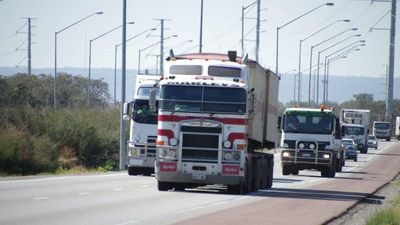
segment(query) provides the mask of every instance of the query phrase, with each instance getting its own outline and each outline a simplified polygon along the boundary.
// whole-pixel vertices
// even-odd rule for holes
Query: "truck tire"
[[[267,187],[268,189],[272,187],[273,183],[273,176],[274,162],[273,158],[268,158],[268,170]]]
[[[174,187],[172,183],[168,182],[164,182],[158,181],[158,190],[161,191],[166,191],[173,188]]]
[[[385,139],[387,140],[385,141],[390,141],[390,137]]]
[[[299,175],[299,169],[295,167],[292,167],[291,172],[292,175]]]
[[[321,170],[321,176],[324,177],[331,178],[335,177],[335,173],[336,174],[334,166],[331,166],[327,167],[323,167]]]
[[[291,166],[289,165],[282,165],[282,174],[285,175],[290,175],[292,171],[291,170]]]
[[[228,185],[227,189],[229,194],[235,194],[240,195],[248,193],[246,191],[243,183],[241,183],[237,185]]]
[[[133,176],[138,175],[138,170],[137,169],[139,168],[129,167],[128,168],[128,175]]]
[[[364,146],[361,150],[360,152],[364,154],[367,154],[368,150],[368,146]]]
[[[335,165],[336,169],[336,172],[341,172],[342,171],[343,163],[342,164],[343,159],[336,159],[336,167]]]
[[[183,183],[176,183],[172,186],[174,186],[174,190],[177,191],[185,191],[186,185]]]
[[[355,156],[354,158],[354,162],[357,162],[357,158],[359,157]]]

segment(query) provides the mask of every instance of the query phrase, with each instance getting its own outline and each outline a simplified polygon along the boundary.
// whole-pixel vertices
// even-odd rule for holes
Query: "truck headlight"
[[[288,152],[283,152],[282,156],[285,157],[289,157],[290,155],[290,153]]]
[[[325,159],[329,159],[330,157],[330,155],[328,154],[323,154],[323,158]]]
[[[228,140],[227,140],[223,142],[223,146],[226,148],[230,148],[232,145],[230,141]]]
[[[311,150],[315,149],[315,144],[311,144],[309,145],[310,149],[313,149]]]
[[[225,160],[231,160],[232,158],[232,153],[230,152],[225,152],[224,157]]]
[[[298,145],[300,149],[304,149],[305,146],[304,143],[301,143]]]
[[[175,158],[177,154],[175,149],[169,149],[168,152],[168,156],[172,158]]]
[[[140,149],[136,148],[131,148],[129,152],[129,156],[134,157],[140,157],[141,153]]]
[[[168,141],[170,141],[170,145],[173,146],[177,146],[178,144],[178,140],[174,138],[172,138]]]

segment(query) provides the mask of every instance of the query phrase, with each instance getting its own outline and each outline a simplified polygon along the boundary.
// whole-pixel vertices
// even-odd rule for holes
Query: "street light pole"
[[[317,79],[316,100],[316,104],[318,107],[319,101],[319,82],[320,68],[319,63],[320,65],[320,57],[321,53],[334,47],[344,42],[353,37],[360,37],[361,35],[362,34],[357,34],[355,35],[351,35],[340,41],[318,52],[317,71]]]
[[[125,97],[126,67],[126,28],[127,0],[123,0],[122,25],[123,26],[122,31],[122,64],[121,68],[122,68],[121,87],[121,91],[120,124],[120,141],[119,162],[119,167],[120,171],[125,169],[126,155],[126,131],[125,129],[126,125],[124,120],[123,120]]]
[[[365,40],[358,40],[360,41],[356,41],[338,50],[326,56],[325,55],[324,66],[324,96],[323,94],[324,103],[327,103],[327,96],[328,82],[327,65],[327,59],[333,55],[343,51],[343,50],[347,49],[350,51],[351,51],[355,48],[359,47],[360,46],[365,46],[365,44],[360,44],[356,45],[354,44],[361,43],[365,43]],[[346,51],[341,54],[345,54],[348,52]],[[352,48],[348,49],[348,48],[352,46],[353,46]]]
[[[90,107],[90,103],[91,85],[91,60],[92,56],[91,52],[92,48],[92,42],[93,42],[98,39],[118,29],[122,27],[124,25],[120,25],[116,27],[96,37],[92,39],[90,39],[89,48],[89,55],[88,76],[87,99],[87,104],[88,108]],[[134,22],[130,22],[127,24],[134,24]]]
[[[62,32],[75,25],[85,20],[94,15],[100,15],[104,13],[102,12],[95,12],[85,17],[70,25],[56,32],[55,33],[55,48],[54,53],[55,55],[54,60],[55,58],[54,65],[54,77],[53,90],[54,98],[53,102],[54,106],[52,107],[56,108],[57,106],[57,96],[56,98],[57,88],[57,35]]]
[[[319,46],[345,33],[349,31],[354,31],[358,29],[356,28],[351,28],[346,30],[345,30],[335,35],[334,35],[327,39],[315,45],[311,46],[310,57],[310,66],[309,79],[308,102],[308,107],[311,107],[311,78],[312,72],[311,67],[312,69],[313,50],[314,48]]]
[[[119,47],[123,44],[121,43],[115,45],[114,53],[115,51],[114,58],[114,91],[114,108],[116,105],[116,86],[117,68],[117,59],[118,53],[117,55],[118,50],[118,46]],[[150,28],[138,34],[137,34],[126,40],[126,42],[128,42],[141,35],[147,32],[156,30],[156,28]]]
[[[339,22],[350,22],[350,20],[346,19],[342,20],[338,20],[331,23],[317,31],[303,39],[302,38],[299,42],[299,57],[298,70],[298,74],[297,83],[298,87],[297,92],[298,92],[297,97],[297,101],[300,102],[301,102],[301,78],[302,74],[301,69],[302,51],[302,46],[303,42],[307,40],[321,32],[335,24]],[[296,91],[296,88],[294,88],[294,91]]]
[[[276,69],[275,71],[278,76],[279,76],[279,39],[279,33],[280,29],[281,29],[292,23],[297,20],[324,6],[332,6],[335,4],[333,3],[324,3],[314,8],[299,16],[295,18],[281,26],[278,26],[276,30]]]

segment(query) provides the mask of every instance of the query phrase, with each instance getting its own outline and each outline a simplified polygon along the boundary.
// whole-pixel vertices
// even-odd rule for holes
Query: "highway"
[[[308,218],[314,215],[308,211],[304,212],[307,208],[307,204],[334,205],[327,213],[314,220],[309,218],[302,221],[300,217],[296,220],[297,224],[320,224],[330,218],[339,215],[366,195],[371,194],[380,186],[386,183],[400,172],[400,166],[390,166],[399,164],[400,148],[400,143],[392,142],[380,142],[378,150],[369,149],[368,154],[359,154],[357,163],[347,159],[343,172],[337,173],[336,178],[322,178],[318,171],[301,171],[298,176],[282,176],[280,165],[279,155],[275,154],[275,167],[273,188],[269,190],[262,190],[246,195],[229,195],[224,188],[219,186],[211,186],[179,192],[172,191],[158,192],[155,177],[129,176],[124,172],[89,175],[57,176],[41,176],[0,178],[0,223],[9,225],[38,224],[42,225],[49,224],[113,224],[117,225],[140,224],[244,224],[233,213],[237,211],[245,213],[242,209],[250,206],[260,206],[268,208],[257,208],[263,212],[270,212],[272,216],[266,218],[266,214],[261,214],[256,219],[254,215],[248,214],[254,221],[245,224],[256,224],[269,221],[273,224],[294,224],[287,216],[287,212],[293,211],[293,215],[307,214]],[[364,189],[361,183],[355,187],[361,186],[365,192],[358,191],[347,182],[366,182],[371,180]],[[349,188],[347,195],[334,193],[342,188]],[[367,170],[380,167],[392,172],[382,170],[373,173]],[[332,188],[331,192],[315,192],[316,188],[320,190],[326,190]],[[303,211],[299,209],[299,204],[304,204]],[[373,179],[359,177],[371,175]]]

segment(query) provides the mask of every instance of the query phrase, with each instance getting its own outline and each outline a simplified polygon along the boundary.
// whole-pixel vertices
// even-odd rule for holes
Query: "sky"
[[[358,31],[349,31],[314,49],[314,54],[349,37],[346,41],[321,53],[321,59],[347,45],[362,39],[366,41],[366,45],[348,55],[346,59],[337,60],[330,66],[331,74],[376,77],[384,77],[389,56],[389,30],[376,30],[369,32],[370,28],[380,20],[375,28],[390,28],[390,13],[384,16],[390,10],[391,4],[383,2],[372,2],[368,0],[261,0],[261,24],[259,60],[264,67],[275,70],[276,38],[276,28],[322,4],[332,2],[335,6],[324,6],[281,29],[279,39],[279,70],[283,79],[285,74],[298,70],[299,60],[299,41],[337,20],[350,19],[350,23],[338,22],[311,38],[303,42],[303,51],[301,65],[301,70],[309,68],[310,47],[350,28],[358,28]],[[58,34],[57,61],[59,67],[88,67],[89,40],[94,38],[122,24],[122,0],[1,0],[0,5],[0,67],[8,67],[23,66],[20,71],[25,73],[27,63],[25,58],[27,54],[25,50],[16,51],[16,47],[27,49],[27,33],[16,33],[16,31],[27,32],[26,20],[21,17],[33,17],[32,40],[32,68],[54,68],[54,33],[95,12],[103,11],[103,15],[94,15]],[[160,26],[158,18],[165,18],[165,36],[178,35],[165,40],[165,51],[172,47],[176,54],[198,51],[200,23],[200,0],[127,0],[127,20],[136,22],[127,26],[127,39],[153,27],[156,31],[145,33],[127,43],[127,69],[134,69],[138,68],[138,51],[160,41]],[[203,52],[216,52],[225,53],[229,50],[237,50],[241,55],[241,7],[251,5],[255,0],[204,0],[203,43]],[[92,42],[92,68],[114,68],[114,47],[122,41],[122,29],[118,29]],[[255,58],[255,43],[256,7],[249,7],[245,12],[245,50],[251,58]],[[158,44],[141,52],[141,67],[154,71],[160,49]],[[396,61],[399,62],[400,50],[400,39],[398,34],[396,40]],[[395,66],[395,77],[400,76],[400,66],[398,62]],[[400,29],[399,11],[397,17],[397,34]],[[117,67],[121,68],[121,55],[117,60]],[[361,38],[351,36],[356,34],[362,34]]]

